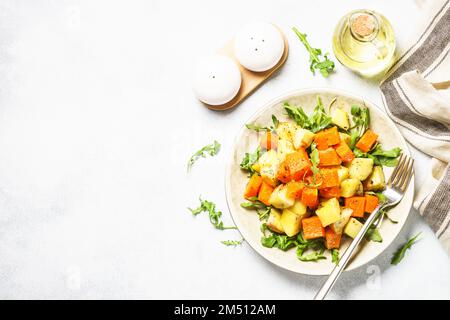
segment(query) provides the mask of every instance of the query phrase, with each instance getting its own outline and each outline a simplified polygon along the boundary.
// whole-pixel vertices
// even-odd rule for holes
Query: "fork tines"
[[[403,192],[405,192],[413,173],[413,166],[414,160],[406,155],[402,153],[399,158],[397,165],[391,175],[387,183],[388,186],[394,188],[398,189]]]

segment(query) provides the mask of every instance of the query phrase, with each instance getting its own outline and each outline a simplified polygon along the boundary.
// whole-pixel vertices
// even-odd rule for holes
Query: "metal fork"
[[[398,163],[391,175],[387,183],[387,187],[384,193],[387,199],[386,203],[379,205],[369,217],[358,234],[351,243],[340,259],[339,264],[333,269],[328,278],[324,283],[321,288],[315,296],[313,300],[323,300],[331,289],[349,261],[354,251],[359,244],[370,227],[379,216],[383,209],[397,205],[403,197],[406,191],[413,174],[413,166],[414,160],[403,154],[402,154],[399,159]]]

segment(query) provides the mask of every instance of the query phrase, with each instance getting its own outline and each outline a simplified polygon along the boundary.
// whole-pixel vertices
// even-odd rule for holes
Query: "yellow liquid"
[[[333,39],[333,47],[334,53],[339,62],[359,74],[365,77],[373,77],[383,75],[393,63],[395,59],[395,36],[392,28],[388,20],[383,16],[375,12],[366,10],[358,10],[350,13],[342,18],[336,27]],[[355,16],[368,14],[374,23],[374,30],[370,34],[363,37],[356,34],[352,28]]]

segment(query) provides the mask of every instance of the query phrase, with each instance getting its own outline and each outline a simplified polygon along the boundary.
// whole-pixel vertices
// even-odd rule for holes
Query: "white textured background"
[[[223,173],[235,132],[266,101],[291,89],[315,86],[337,87],[360,94],[380,105],[381,99],[376,84],[361,80],[338,64],[336,73],[328,79],[312,76],[308,69],[307,54],[289,28],[294,25],[308,34],[312,45],[331,51],[331,35],[338,18],[352,9],[367,7],[381,11],[392,21],[400,44],[411,35],[413,25],[423,17],[419,4],[425,1],[236,1],[170,1],[166,0],[140,1],[10,1],[0,0],[0,298],[266,298],[309,299],[318,288],[323,278],[301,276],[281,270],[262,259],[246,245],[236,248],[225,247],[218,241],[240,237],[236,231],[217,231],[210,226],[206,216],[192,217],[185,207],[196,205],[199,194],[216,202],[223,211],[226,223],[231,221],[225,203]],[[212,52],[226,42],[241,25],[253,19],[272,21],[284,29],[290,42],[290,57],[281,71],[235,110],[223,113],[209,111],[195,100],[191,91],[189,79],[192,64],[199,55]],[[330,298],[450,298],[450,263],[447,255],[417,212],[412,211],[406,225],[395,243],[373,263],[343,276]],[[199,161],[188,177],[184,167],[190,153],[215,139],[224,145],[218,157]],[[389,261],[396,248],[417,231],[423,231],[423,238],[398,266],[390,266]],[[415,151],[418,187],[428,172],[428,158]]]

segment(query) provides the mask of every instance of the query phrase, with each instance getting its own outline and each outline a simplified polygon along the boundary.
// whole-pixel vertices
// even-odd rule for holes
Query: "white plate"
[[[260,240],[262,235],[260,229],[261,224],[255,211],[243,209],[240,204],[245,201],[243,194],[248,179],[247,174],[240,169],[240,164],[245,152],[253,152],[258,144],[258,135],[255,131],[246,129],[245,123],[257,123],[264,126],[271,124],[271,117],[274,113],[280,121],[287,121],[288,117],[284,113],[283,103],[288,102],[293,105],[303,107],[307,114],[311,114],[318,94],[321,98],[325,108],[333,98],[346,101],[350,107],[352,104],[365,105],[370,109],[371,122],[370,126],[379,136],[379,141],[386,150],[397,146],[401,148],[405,154],[410,155],[406,142],[393,122],[375,105],[360,97],[338,90],[326,88],[318,88],[294,91],[279,97],[268,103],[253,116],[245,122],[235,141],[229,165],[226,174],[226,194],[228,206],[235,224],[246,241],[250,246],[267,260],[280,267],[297,273],[313,275],[324,275],[329,274],[334,266],[328,252],[327,259],[316,262],[303,262],[297,259],[294,248],[285,252],[275,248],[267,248],[261,245]],[[363,241],[357,254],[348,264],[346,270],[352,270],[369,262],[378,256],[389,246],[399,233],[405,222],[412,206],[414,185],[414,176],[404,197],[397,206],[389,211],[389,216],[399,222],[395,224],[385,219],[380,229],[380,233],[383,239],[381,243]],[[350,239],[344,239],[341,248],[341,254],[350,243]],[[383,167],[387,180],[393,168]]]

